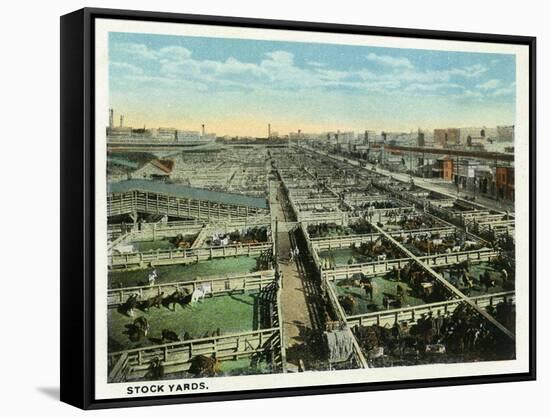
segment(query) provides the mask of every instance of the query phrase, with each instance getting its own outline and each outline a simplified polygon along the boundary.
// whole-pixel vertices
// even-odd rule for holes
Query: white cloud
[[[370,61],[392,67],[397,68],[405,68],[412,69],[413,67],[412,63],[406,58],[396,58],[391,56],[385,55],[378,55],[374,53],[369,53],[366,58]]]
[[[311,66],[320,68],[321,67],[326,67],[327,65],[327,64],[316,61],[307,61],[307,64]]]
[[[285,51],[279,51],[270,52],[265,54],[268,58],[268,61],[271,61],[280,64],[288,65],[292,65],[294,60],[294,56],[290,53]]]
[[[478,77],[483,74],[489,70],[486,66],[479,64],[475,64],[470,66],[459,68],[454,68],[449,71],[451,75],[461,76],[468,78],[474,78]]]
[[[153,55],[159,58],[178,60],[183,60],[191,57],[191,51],[183,47],[179,46],[169,46],[162,48],[156,52],[152,51]]]
[[[135,65],[124,62],[111,61],[109,64],[111,69],[115,70],[116,71],[120,71],[125,74],[136,75],[144,74],[143,73],[143,69]]]
[[[481,99],[483,98],[483,94],[481,92],[477,91],[469,90],[465,90],[461,96],[462,97],[472,99]]]
[[[425,84],[415,83],[407,86],[404,90],[409,92],[413,92],[417,91],[422,92],[432,92],[445,89],[446,90],[452,89],[455,90],[460,90],[464,88],[464,87],[458,84],[452,83],[433,83]]]
[[[126,42],[119,42],[114,44],[113,49],[110,53],[121,54],[143,59],[152,60],[157,58],[156,52],[148,48],[145,44],[141,44]]]
[[[503,96],[515,94],[516,88],[516,84],[517,83],[513,82],[507,86],[494,90],[491,95],[496,97],[501,96]]]
[[[497,88],[500,87],[501,83],[501,81],[497,79],[492,79],[480,84],[479,85],[478,83],[477,88],[484,90],[492,90]]]
[[[358,68],[341,70],[329,69],[325,64],[312,61],[303,66],[296,66],[293,53],[281,50],[272,51],[265,54],[259,62],[243,62],[231,56],[224,61],[196,59],[190,50],[181,46],[168,46],[158,49],[154,49],[142,44],[118,43],[113,46],[114,56],[125,62],[111,63],[127,77],[133,76],[134,82],[149,80],[153,77],[158,82],[163,79],[163,85],[184,86],[189,88],[196,84],[198,90],[211,89],[251,91],[285,91],[293,92],[304,91],[344,89],[363,93],[397,94],[403,91],[428,95],[449,95],[449,90],[455,91],[453,97],[482,97],[481,93],[473,91],[459,80],[478,77],[488,69],[481,64],[442,70],[416,70],[408,59],[394,57],[386,55],[368,54],[367,59],[371,62],[390,67],[383,72],[374,68]],[[458,96],[456,91],[462,91]],[[502,91],[497,94],[506,94]]]

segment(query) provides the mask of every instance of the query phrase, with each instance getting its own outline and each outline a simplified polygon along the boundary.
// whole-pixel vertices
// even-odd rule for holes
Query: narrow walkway
[[[270,205],[273,215],[278,221],[277,248],[279,267],[282,277],[281,306],[283,321],[283,327],[285,339],[284,343],[287,351],[287,367],[291,370],[304,366],[308,367],[315,355],[308,345],[312,330],[319,327],[319,296],[316,287],[305,266],[305,249],[300,246],[300,256],[290,260],[290,250],[296,248],[298,244],[292,231],[295,225],[289,208],[284,205],[284,199],[280,181],[273,181],[271,185]]]

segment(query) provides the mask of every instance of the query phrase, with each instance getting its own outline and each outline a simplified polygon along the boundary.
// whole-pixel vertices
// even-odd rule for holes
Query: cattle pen
[[[106,302],[108,307],[108,378],[111,382],[274,373],[298,373],[317,370],[360,369],[445,362],[497,360],[515,357],[515,253],[509,242],[514,240],[514,215],[401,181],[305,145],[293,144],[288,149],[255,144],[253,148],[231,148],[231,153],[216,155],[179,151],[173,155],[173,172],[168,178],[142,177],[110,175],[107,199],[108,263]],[[465,323],[469,325],[463,334],[447,331]],[[214,366],[197,370],[198,359]],[[446,347],[438,357],[433,354],[433,347]],[[483,335],[471,343],[470,332]]]

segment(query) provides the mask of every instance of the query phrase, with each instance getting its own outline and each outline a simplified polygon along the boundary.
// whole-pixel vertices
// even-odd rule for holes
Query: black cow
[[[494,287],[496,283],[494,278],[492,278],[489,272],[485,271],[480,277],[480,284],[485,287],[486,291],[487,293],[489,289],[489,288]]]
[[[133,294],[128,297],[128,298],[120,307],[120,312],[125,314],[131,317],[133,317],[134,313],[134,310],[137,308],[138,304],[138,296],[137,294]]]
[[[178,336],[175,332],[170,330],[165,329],[163,330],[162,331],[162,339],[164,343],[164,341],[173,342],[179,342],[180,340]]]

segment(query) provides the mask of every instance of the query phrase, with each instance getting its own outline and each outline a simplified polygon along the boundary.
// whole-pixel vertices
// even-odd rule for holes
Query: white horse
[[[211,284],[201,284],[203,285],[198,285],[193,292],[191,296],[191,302],[192,304],[203,300],[206,295],[211,294],[212,294],[212,289]]]
[[[154,270],[149,274],[148,279],[148,281],[150,286],[154,286],[155,282],[158,277],[156,270]]]

